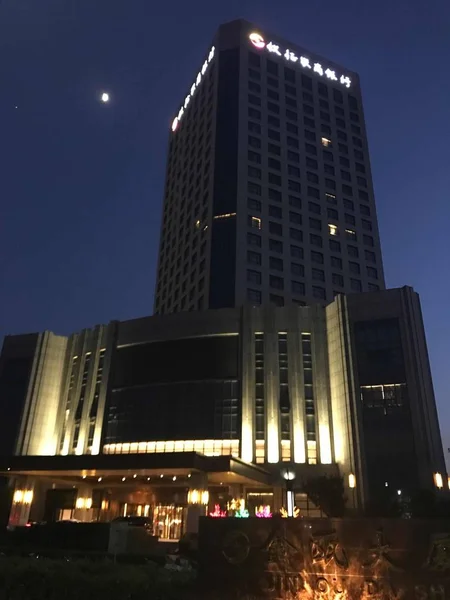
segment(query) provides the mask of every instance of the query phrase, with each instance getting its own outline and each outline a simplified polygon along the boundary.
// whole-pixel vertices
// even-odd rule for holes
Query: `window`
[[[313,297],[319,299],[324,299],[326,298],[325,289],[321,287],[313,286],[312,290],[313,292]]]
[[[312,279],[316,281],[325,281],[325,275],[323,270],[319,269],[314,269],[313,267],[312,272]]]
[[[247,281],[254,284],[260,285],[261,283],[261,273],[257,271],[248,269],[247,272]]]
[[[312,229],[319,230],[320,232],[321,228],[321,221],[318,219],[313,218],[309,218],[309,227]]]
[[[363,219],[362,222],[362,228],[368,231],[372,231],[372,226],[371,222]]]
[[[252,233],[247,233],[247,241],[248,245],[257,247],[261,247],[261,238],[259,235]]]
[[[360,265],[357,263],[353,262],[349,262],[349,266],[350,272],[358,274],[360,274]]]
[[[280,207],[272,205],[269,205],[269,216],[281,219],[282,217],[282,210]]]
[[[360,160],[364,160],[364,154],[361,150],[355,149],[354,150],[354,154],[355,158]]]
[[[363,235],[363,243],[366,245],[374,247],[374,241],[372,237],[372,236],[367,235]]]
[[[330,239],[329,242],[329,247],[331,251],[336,252],[341,252],[341,246],[340,242],[333,240]]]
[[[286,114],[286,118],[296,121],[298,120],[297,113],[288,109],[286,109],[285,114]]]
[[[333,268],[342,269],[342,261],[340,258],[333,256],[330,257],[331,265]]]
[[[273,140],[276,141],[280,141],[280,133],[277,131],[270,129],[268,131],[268,137]]]
[[[281,296],[273,294],[270,294],[269,298],[270,302],[276,306],[284,306],[284,298]]]
[[[304,133],[305,139],[311,140],[312,141],[316,141],[316,136],[315,132],[309,131],[310,130],[305,130]]]
[[[288,175],[290,176],[294,176],[300,178],[300,169],[297,167],[290,165],[288,165]]]
[[[314,119],[312,119],[308,117],[304,116],[303,121],[304,125],[314,128],[315,127],[315,123]]]
[[[367,182],[366,178],[359,176],[356,177],[358,185],[363,187],[367,187]]]
[[[307,172],[307,180],[310,182],[314,183],[318,183],[319,179],[317,174],[311,172]]]
[[[290,195],[288,196],[289,200],[289,205],[295,208],[301,209],[301,199],[295,196]]]
[[[361,139],[358,138],[354,136],[353,135],[352,140],[354,145],[358,147],[362,147],[362,143]]]
[[[350,279],[351,290],[357,292],[361,292],[362,288],[362,285],[360,280],[354,279]]]
[[[322,253],[315,251],[311,251],[311,261],[316,263],[319,264],[323,264],[324,262],[324,258]]]
[[[267,104],[268,110],[269,110],[277,114],[279,114],[280,110],[279,106],[276,104],[272,102],[268,102]]]
[[[277,240],[271,239],[269,239],[269,250],[272,252],[282,253],[283,251],[283,242]]]
[[[337,204],[337,200],[335,195],[331,193],[325,193],[325,197],[328,203],[335,205]]]
[[[260,56],[250,51],[248,53],[248,60],[249,64],[253,66],[260,67]]]
[[[327,214],[328,218],[336,220],[338,220],[338,211],[334,209],[330,208],[327,208]]]
[[[338,229],[337,225],[328,223],[328,229],[329,235],[336,236],[338,235]]]
[[[344,216],[345,220],[345,223],[352,225],[355,225],[356,221],[354,216],[347,213],[346,212]]]
[[[257,265],[261,265],[261,254],[258,253],[253,251],[247,251],[247,262],[251,264]]]
[[[268,196],[270,200],[275,200],[273,201],[281,202],[282,198],[281,192],[280,192],[277,190],[270,188],[268,190]]]
[[[286,125],[286,130],[291,133],[298,134],[298,127],[295,125],[291,123],[287,122]]]
[[[310,244],[315,246],[322,247],[322,237],[314,234],[310,234]]]
[[[281,186],[281,176],[277,175],[273,173],[269,172],[268,175],[268,182],[271,184],[273,184]]]
[[[269,230],[270,234],[274,234],[277,235],[282,236],[282,225],[271,221],[270,223],[269,221]]]
[[[297,148],[299,147],[298,140],[292,137],[288,136],[287,137],[287,145],[293,147]]]
[[[370,210],[369,206],[365,205],[360,205],[360,210],[361,214],[368,216],[370,216]]]
[[[300,193],[301,189],[300,183],[297,182],[292,180],[288,179],[288,188],[291,192],[292,191]]]
[[[248,97],[248,101],[251,105],[252,104],[259,106],[261,105],[261,98],[253,94],[249,94]]]
[[[261,148],[261,141],[260,139],[253,136],[248,136],[248,144],[250,147],[257,148]]]
[[[259,217],[248,215],[247,219],[248,221],[248,226],[255,229],[261,229],[261,220]]]
[[[251,132],[260,134],[261,132],[261,128],[260,124],[252,122],[249,122],[248,125],[248,130]]]
[[[305,89],[312,90],[312,78],[306,75],[302,74],[301,79],[302,85]]]
[[[279,160],[269,157],[268,160],[268,167],[276,170],[281,170],[281,164]]]
[[[261,118],[261,112],[258,110],[252,107],[249,107],[248,110],[248,115],[251,119],[252,118],[260,120]]]
[[[346,238],[351,240],[356,241],[357,238],[356,233],[354,230],[346,229],[345,232]]]
[[[293,275],[300,276],[304,277],[304,267],[302,264],[291,262],[291,272]]]
[[[303,235],[302,231],[299,230],[291,227],[290,230],[290,238],[298,241],[302,241],[303,239]]]
[[[303,252],[303,248],[300,247],[295,245],[291,245],[290,248],[290,255],[292,256],[290,257],[303,259],[304,254]]]
[[[261,304],[261,292],[258,290],[251,289],[247,289],[247,299],[254,304]]]
[[[278,84],[278,80],[274,79],[270,77],[267,77],[267,85],[277,88],[279,87]]]
[[[368,193],[366,191],[362,190],[358,190],[358,195],[361,200],[363,200],[368,201],[369,199]]]
[[[326,163],[324,163],[324,169],[325,173],[335,175],[335,170],[333,166]],[[335,185],[333,181],[334,186],[332,187],[335,187]]]
[[[343,204],[346,209],[354,210],[354,204],[351,200],[345,199],[343,199]]]
[[[248,166],[248,176],[255,178],[261,179],[261,170],[258,168],[252,166]]]
[[[343,279],[342,275],[333,273],[332,276],[332,281],[333,285],[340,286],[338,287],[343,287],[344,283],[344,279]]]
[[[280,147],[275,144],[269,143],[268,144],[268,151],[273,154],[278,155],[280,155],[281,154],[280,149]],[[260,147],[259,145],[258,147]]]
[[[282,277],[278,277],[276,276],[270,275],[269,280],[270,287],[280,290],[284,290],[284,281]]]
[[[376,261],[376,256],[374,252],[368,250],[364,250],[364,253],[366,261],[369,262],[375,263]]]
[[[318,161],[310,157],[305,157],[306,165],[308,167],[317,169],[318,167]]]
[[[311,153],[309,154],[317,155],[317,151],[316,146],[313,145],[308,143],[305,143],[305,148],[306,152]]]
[[[270,256],[272,257],[269,257],[269,265],[270,269],[279,271],[283,271],[283,260],[279,258],[274,257]]]
[[[305,286],[303,282],[293,281],[291,283],[291,287],[292,293],[300,295],[304,295],[305,293]]]
[[[278,64],[268,59],[267,62],[267,72],[272,74],[274,75],[278,75]]]
[[[258,80],[260,80],[260,73],[257,71],[251,68],[249,68],[248,71],[249,77]]]
[[[261,156],[259,153],[249,150],[248,153],[248,159],[249,161],[254,162],[258,164],[261,164]]]
[[[291,150],[288,150],[287,152],[287,156],[288,160],[295,162],[299,162],[299,155],[298,153]]]
[[[359,252],[357,247],[356,246],[348,245],[347,247],[348,255],[352,257],[359,257]]]
[[[377,269],[373,267],[368,266],[367,269],[367,275],[372,278],[377,279],[378,277]]]
[[[302,224],[302,218],[300,214],[296,212],[292,211],[290,211],[289,214],[289,220],[291,223],[298,224]]]
[[[321,140],[322,146],[326,147],[330,147],[332,146],[332,142],[331,139],[324,137],[322,137]]]
[[[332,152],[323,150],[323,156],[324,160],[332,162],[334,161],[334,158]]]
[[[279,101],[279,93],[274,90],[273,90],[269,88],[267,92],[267,95],[268,97],[277,101]]]
[[[339,103],[342,104],[343,104],[343,95],[341,91],[336,89],[333,89],[333,97],[334,101]]]
[[[285,84],[285,92],[290,94],[294,96],[296,96],[296,88],[288,84]]]
[[[285,67],[284,70],[284,74],[285,80],[290,82],[295,83],[295,71],[287,67]]]
[[[336,189],[336,184],[334,180],[327,178],[325,180],[325,185],[330,189]]]
[[[368,290],[371,291],[379,291],[379,286],[377,284],[369,283],[368,286]]]
[[[320,198],[320,194],[319,189],[308,186],[307,191],[307,195],[311,197],[318,198]]]
[[[261,212],[261,202],[258,200],[253,199],[249,198],[248,201],[248,207],[249,209],[257,212]]]

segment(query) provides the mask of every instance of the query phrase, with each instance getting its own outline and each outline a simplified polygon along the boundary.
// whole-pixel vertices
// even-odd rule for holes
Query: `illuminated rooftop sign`
[[[274,54],[278,56],[283,56],[285,60],[297,64],[304,69],[308,70],[308,69],[322,77],[338,82],[348,88],[351,86],[351,79],[345,75],[336,74],[336,71],[317,62],[313,62],[309,57],[303,56],[297,56],[294,52],[287,48],[282,50],[279,45],[271,41],[267,43],[261,34],[254,32],[249,35],[250,43],[259,50],[265,50],[270,53]]]
[[[215,47],[213,46],[210,51],[207,58],[203,64],[201,69],[198,73],[196,78],[190,89],[190,91],[187,95],[177,115],[174,119],[171,126],[172,131],[175,132],[176,131],[183,116],[185,110],[200,84],[202,80],[203,76],[206,72],[210,62],[214,56],[215,51]]]

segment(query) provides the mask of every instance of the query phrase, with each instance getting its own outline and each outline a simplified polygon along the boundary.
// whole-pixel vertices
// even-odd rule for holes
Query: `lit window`
[[[257,217],[253,216],[249,216],[249,224],[252,228],[261,229],[261,219]]]
[[[330,139],[325,137],[322,137],[321,140],[322,146],[327,147],[331,147],[332,145],[332,143]]]
[[[338,229],[336,225],[332,224],[328,224],[329,232],[329,234],[334,236],[338,234]]]

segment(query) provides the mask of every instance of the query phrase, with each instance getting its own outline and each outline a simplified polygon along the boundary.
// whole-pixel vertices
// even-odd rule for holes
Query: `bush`
[[[55,560],[44,558],[1,557],[0,562],[0,600],[144,600],[171,600],[187,598],[191,595],[192,585],[186,578],[186,574],[168,570],[151,563],[144,565],[132,565],[116,564],[111,560],[92,561],[88,560]]]

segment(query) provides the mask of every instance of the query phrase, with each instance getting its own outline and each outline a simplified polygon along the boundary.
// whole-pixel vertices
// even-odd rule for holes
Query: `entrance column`
[[[209,498],[207,475],[204,473],[196,473],[191,476],[187,500],[188,504],[187,510],[186,527],[186,533],[197,533],[199,529],[199,517],[207,514]]]
[[[24,526],[28,523],[30,515],[30,511],[33,500],[34,490],[35,485],[34,480],[28,477],[22,477],[17,479],[16,478],[8,525],[9,527]]]
[[[92,505],[93,500],[92,495],[93,491],[92,486],[87,485],[83,484],[78,489],[74,512],[73,514],[75,519],[84,522],[88,522],[92,521],[93,510]]]

